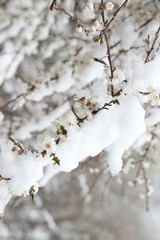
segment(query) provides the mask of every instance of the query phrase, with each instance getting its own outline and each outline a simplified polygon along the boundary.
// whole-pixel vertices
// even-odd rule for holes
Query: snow
[[[87,179],[85,175],[84,174],[80,174],[78,177],[79,181],[79,183],[81,190],[81,194],[83,198],[86,198],[84,199],[88,201],[87,202],[91,200],[92,197],[91,196],[89,193],[90,189],[87,183]]]
[[[1,150],[0,155],[0,174],[2,178],[0,181],[1,190],[0,193],[0,214],[2,214],[5,206],[11,198],[11,197],[16,196],[20,196],[24,195],[29,194],[29,189],[33,186],[38,186],[37,183],[43,176],[43,169],[46,165],[50,163],[52,161],[48,158],[44,159],[41,155],[37,155],[36,153],[31,153],[30,151],[26,151],[22,152],[20,146],[16,145],[11,142],[6,142],[2,141],[0,146]]]
[[[37,186],[38,182],[43,185],[55,174],[61,171],[69,172],[76,168],[79,162],[84,160],[90,156],[94,157],[95,156],[105,149],[108,153],[108,162],[110,170],[113,175],[117,174],[122,168],[122,158],[123,154],[145,130],[145,120],[144,122],[145,112],[138,100],[136,96],[129,96],[121,95],[119,98],[120,105],[115,104],[106,109],[102,110],[92,118],[86,121],[79,127],[72,125],[67,130],[67,136],[60,136],[63,137],[59,144],[55,145],[56,135],[56,126],[52,126],[39,136],[37,144],[39,152],[43,152],[44,148],[46,151],[46,156],[42,156],[41,154],[27,150],[22,151],[23,147],[11,142],[1,142],[1,155],[0,162],[1,176],[8,178],[5,185],[10,191],[4,201],[4,207],[10,196],[20,196],[27,193],[32,186]],[[60,166],[55,166],[54,170],[50,172],[51,160],[50,155],[53,153],[60,159]]]
[[[67,141],[61,144],[57,147],[56,154],[61,160],[61,166],[60,166],[63,171],[70,171],[78,166],[78,163],[83,160],[90,156],[95,156],[99,154],[104,148],[109,152],[108,159],[109,166],[111,171],[113,175],[118,173],[122,167],[122,155],[146,129],[144,120],[145,114],[144,110],[135,96],[123,96],[120,100],[120,105],[116,106],[112,106],[109,111],[105,110],[101,111],[95,118],[90,121],[85,123],[78,131],[72,129],[71,135],[68,137]]]
[[[117,25],[117,30],[121,40],[122,48],[125,49],[129,49],[133,44],[136,39],[137,41],[138,35],[139,34],[134,31],[134,26],[130,19],[128,20],[124,21],[126,22],[121,22],[121,23]],[[125,28],[124,26],[125,23]],[[128,36],[130,37],[125,37]]]
[[[93,60],[94,57],[106,62],[106,46],[99,46],[92,40],[93,34],[99,34],[103,27],[103,23],[95,18],[96,28],[86,41],[84,32],[75,33],[68,38],[64,35],[70,34],[69,19],[59,14],[54,17],[52,13],[47,13],[46,9],[48,2],[42,1],[38,2],[30,0],[26,1],[13,0],[6,4],[6,10],[1,10],[1,17],[0,27],[2,31],[0,41],[1,46],[0,67],[1,74],[0,79],[0,85],[2,85],[2,103],[10,94],[11,99],[22,94],[6,111],[0,113],[0,123],[7,137],[11,129],[12,135],[16,142],[5,140],[0,143],[0,214],[3,214],[4,207],[12,197],[29,195],[29,191],[33,186],[36,193],[39,186],[44,186],[52,176],[62,171],[69,172],[76,168],[80,161],[85,161],[89,156],[94,157],[103,151],[107,151],[106,167],[108,163],[112,175],[118,174],[122,169],[123,163],[122,158],[124,153],[132,146],[138,148],[151,139],[151,134],[142,135],[146,130],[146,125],[151,127],[160,122],[160,115],[158,106],[160,105],[160,55],[155,50],[155,57],[145,64],[146,50],[143,41],[146,33],[139,39],[140,32],[135,30],[136,19],[131,20],[131,16],[118,22],[117,27],[112,30],[114,40],[120,40],[120,48],[114,49],[115,55],[113,78],[111,83],[109,66],[105,66]],[[92,19],[97,17],[96,6],[97,1],[88,1],[82,12],[83,18]],[[35,132],[43,132],[37,136],[37,140],[32,145],[32,151],[22,146],[17,141],[31,139]],[[156,19],[146,28],[150,33],[151,43],[159,23]],[[81,175],[79,179],[83,194],[87,195],[88,190],[85,177]],[[63,96],[70,98],[76,93],[76,97],[72,103],[72,111],[69,103],[63,101]],[[19,119],[13,123],[6,120],[16,110],[14,117]],[[112,83],[115,93],[120,93],[113,97],[110,91]],[[145,109],[146,105],[151,107],[146,118]],[[55,99],[55,105],[61,104],[55,109],[50,110]],[[93,82],[93,86],[86,90],[81,90]],[[122,56],[125,52],[125,57],[118,56],[118,50],[122,50]],[[60,161],[60,165],[55,164],[53,156]],[[138,51],[132,51],[135,47],[143,45]],[[110,103],[107,109],[102,109],[105,103]],[[21,115],[18,111],[21,106],[24,110]],[[70,6],[69,0],[65,2],[66,7]],[[117,1],[113,1],[119,5],[124,1]],[[17,81],[16,75],[17,70],[20,76]],[[58,99],[53,98],[54,92]],[[22,8],[26,9],[22,14]],[[111,35],[109,42],[113,39]],[[154,189],[150,189],[151,194]],[[74,113],[73,108],[78,115]]]
[[[128,91],[137,92],[135,91],[143,92],[147,92],[148,87],[152,86],[158,90],[159,92],[160,90],[160,86],[159,82],[160,70],[159,66],[160,64],[160,56],[158,55],[151,61],[145,64],[144,65],[144,60],[139,57],[140,56],[132,55],[128,54],[127,56],[126,54],[126,60],[124,64],[124,71],[126,78],[126,79],[130,79],[132,83],[130,86],[130,90]],[[144,101],[148,101],[144,98],[141,98],[143,102]]]
[[[3,113],[1,111],[0,113],[0,122],[3,121],[4,117]]]
[[[146,119],[146,122],[148,126],[152,126],[160,122],[160,109],[158,108],[154,108],[150,110],[149,115]]]
[[[25,122],[22,127],[18,128],[14,135],[13,135],[15,139],[18,139],[23,140],[28,139],[32,137],[32,133],[35,131],[42,131],[46,129],[49,126],[58,118],[62,115],[68,110],[69,106],[68,102],[65,102],[64,104],[59,107],[58,107],[52,111],[50,111],[48,115],[43,115],[39,120],[39,121],[35,119],[28,121]]]
[[[3,180],[4,181],[0,181],[0,190],[1,188],[0,195],[0,216],[2,216],[4,211],[4,209],[7,203],[8,203],[12,196],[11,196],[7,183]]]
[[[29,190],[31,186],[35,184],[37,181],[43,177],[43,168],[44,164],[41,159],[37,158],[29,152],[23,153],[25,154],[20,154],[16,152],[13,151],[13,145],[12,147],[9,145],[5,143],[1,143],[1,159],[0,163],[1,175],[11,179],[7,181],[8,188],[10,189],[10,193],[14,196],[21,196],[24,192]],[[10,151],[10,154],[8,154],[8,151]]]

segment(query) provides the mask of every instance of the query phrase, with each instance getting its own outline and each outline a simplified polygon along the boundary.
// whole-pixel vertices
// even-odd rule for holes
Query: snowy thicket
[[[139,161],[136,180],[127,182],[133,187],[138,181],[144,183],[146,191],[144,197],[148,198],[154,190],[147,178],[146,171],[153,159],[148,155],[151,148],[156,152],[155,159],[159,156],[158,146],[160,113],[160,23],[159,5],[157,1],[115,1],[111,2],[102,0],[76,1],[71,0],[63,1],[57,1],[31,0],[26,1],[18,0],[1,2],[0,41],[0,67],[1,71],[0,78],[0,132],[1,136],[0,151],[0,214],[2,215],[6,205],[12,197],[30,195],[34,197],[38,190],[39,186],[44,186],[53,175],[62,171],[69,172],[76,168],[80,161],[86,160],[89,156],[93,157],[105,151],[104,163],[114,177],[122,170],[122,174],[129,174],[130,169]]]

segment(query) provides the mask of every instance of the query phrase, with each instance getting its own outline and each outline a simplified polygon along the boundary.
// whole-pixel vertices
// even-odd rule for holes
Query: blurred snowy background
[[[11,135],[25,143],[31,149],[34,145],[34,141],[38,133],[44,130],[48,125],[68,108],[68,101],[72,101],[76,88],[83,88],[93,81],[103,77],[103,66],[92,61],[93,57],[101,56],[104,49],[91,44],[91,40],[84,36],[79,36],[73,31],[72,26],[68,24],[69,20],[63,15],[49,11],[50,0],[0,0],[0,100],[0,120],[5,116],[5,121],[0,122],[0,130],[1,138]],[[141,190],[132,188],[128,183],[128,179],[122,179],[118,177],[111,178],[110,174],[103,169],[103,153],[96,158],[80,164],[78,168],[70,173],[61,173],[53,177],[43,189],[41,187],[33,202],[30,197],[12,199],[5,211],[4,217],[0,220],[0,240],[143,240],[160,240],[160,204],[159,169],[158,165],[149,172],[155,191],[150,200],[150,212],[145,211],[145,199],[141,199]],[[146,4],[135,0],[135,8],[130,9],[137,12],[136,7],[144,4],[146,9],[144,18],[153,20],[153,15],[158,22],[159,16],[158,5],[146,0]],[[71,11],[84,9],[85,1],[66,0],[65,4]],[[141,16],[136,12],[136,21],[141,21]]]

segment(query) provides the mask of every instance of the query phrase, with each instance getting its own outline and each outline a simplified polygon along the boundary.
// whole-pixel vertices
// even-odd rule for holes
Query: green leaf
[[[53,164],[56,165],[56,164],[60,166],[60,159],[53,153],[49,156],[52,157]]]
[[[97,43],[99,42],[101,46],[104,42],[103,39],[103,34],[101,32],[100,35],[99,35],[94,38],[94,42],[98,42]]]
[[[100,40],[100,36],[99,35],[94,38],[94,42],[97,42],[97,44]]]
[[[60,131],[62,134],[63,135],[67,136],[67,131],[63,125],[60,125]]]
[[[29,191],[29,195],[31,196],[33,202],[35,195],[35,191],[34,186],[32,186]]]
[[[113,104],[117,104],[120,105],[120,103],[118,99],[114,99],[112,102]]]

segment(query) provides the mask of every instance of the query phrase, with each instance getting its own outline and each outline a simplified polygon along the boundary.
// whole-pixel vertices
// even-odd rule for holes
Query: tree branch
[[[151,60],[149,58],[151,54],[154,49],[154,47],[156,43],[157,39],[158,41],[160,30],[160,25],[158,29],[155,34],[155,35],[151,48],[147,51],[147,55],[145,59],[145,63],[149,62]]]

